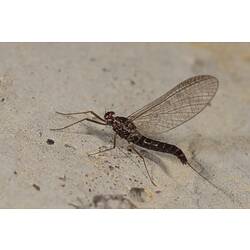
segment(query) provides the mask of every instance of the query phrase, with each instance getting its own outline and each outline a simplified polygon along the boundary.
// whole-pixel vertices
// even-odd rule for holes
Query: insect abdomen
[[[157,151],[172,154],[176,156],[183,164],[185,164],[187,163],[187,159],[182,150],[177,147],[174,145],[169,144],[151,139],[144,137],[146,136],[141,136],[141,137],[137,142],[133,142],[137,145],[141,147],[155,151]]]

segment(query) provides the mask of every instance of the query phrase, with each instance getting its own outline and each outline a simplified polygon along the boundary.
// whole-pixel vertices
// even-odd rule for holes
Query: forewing
[[[211,100],[214,96],[218,88],[218,81],[215,77],[207,75],[201,75],[192,77],[182,82],[165,94],[149,104],[132,114],[128,117],[136,126],[139,131],[144,134],[157,134],[161,133],[166,132],[184,123],[192,118],[199,113],[209,104]]]

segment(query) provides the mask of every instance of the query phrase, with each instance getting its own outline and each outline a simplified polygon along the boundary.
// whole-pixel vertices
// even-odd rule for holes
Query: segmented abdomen
[[[172,154],[176,156],[183,164],[185,164],[187,163],[187,159],[185,155],[182,151],[182,150],[175,146],[167,143],[162,142],[147,138],[145,136],[141,136],[139,140],[132,142],[135,144],[141,147],[155,151],[157,151]]]

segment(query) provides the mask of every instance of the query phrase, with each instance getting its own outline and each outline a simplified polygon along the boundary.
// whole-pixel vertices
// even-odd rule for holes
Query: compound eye
[[[109,111],[111,112],[108,112],[108,117],[111,118],[112,118],[115,113],[113,111]]]
[[[106,119],[112,119],[114,114],[114,112],[112,111],[110,111],[108,112],[104,115],[105,120]]]

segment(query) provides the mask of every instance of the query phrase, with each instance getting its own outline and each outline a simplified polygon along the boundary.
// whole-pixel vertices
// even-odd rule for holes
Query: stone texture
[[[0,208],[91,208],[95,207],[140,208],[250,208],[250,203],[250,122],[250,90],[249,86],[250,48],[249,44],[239,43],[202,44],[196,43],[84,43],[0,43],[0,50],[0,139]],[[191,121],[162,136],[161,140],[174,144],[183,149],[193,166],[200,171],[209,181],[205,181],[190,168],[184,166],[175,158],[169,155],[150,151],[144,153],[150,172],[158,186],[154,187],[149,180],[139,157],[127,151],[127,141],[118,140],[118,148],[112,151],[90,157],[86,153],[95,151],[102,146],[111,146],[112,129],[88,123],[77,125],[66,130],[55,132],[48,129],[64,126],[83,116],[65,117],[55,114],[55,110],[68,113],[93,109],[102,116],[106,110],[114,110],[117,114],[126,116],[164,93],[181,81],[198,74],[210,74],[216,76],[220,83],[219,90],[209,107]]]

